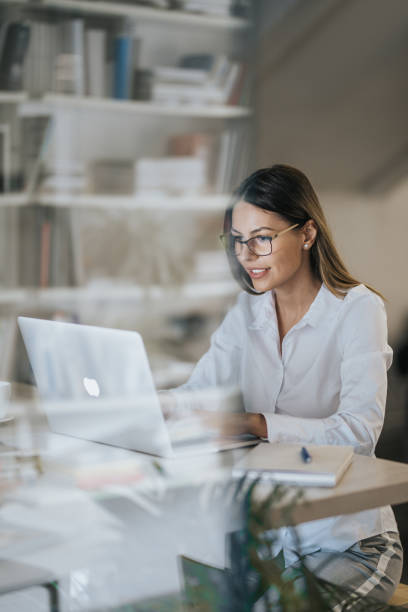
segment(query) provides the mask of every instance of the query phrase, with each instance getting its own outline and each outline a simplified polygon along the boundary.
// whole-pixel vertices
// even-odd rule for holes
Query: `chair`
[[[391,599],[388,603],[395,606],[402,606],[408,608],[408,585],[400,583]]]

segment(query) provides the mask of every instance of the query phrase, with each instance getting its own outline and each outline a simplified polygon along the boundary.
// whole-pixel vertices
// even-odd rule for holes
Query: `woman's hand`
[[[219,433],[221,436],[235,436],[245,434],[250,434],[262,438],[267,438],[267,428],[265,419],[263,415],[258,413],[232,413],[205,411],[194,411],[194,413],[201,421],[204,429],[209,429]]]

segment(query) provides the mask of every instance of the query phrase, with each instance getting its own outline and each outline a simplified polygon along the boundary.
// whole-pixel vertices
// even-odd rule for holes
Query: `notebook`
[[[243,459],[234,466],[233,476],[241,477],[245,475],[251,477],[265,479],[278,483],[302,486],[333,487],[337,485],[352,461],[353,455],[353,447],[349,446],[325,445],[307,445],[307,450],[311,458],[307,463],[302,457],[302,449],[303,445],[291,443],[262,443],[247,453]]]

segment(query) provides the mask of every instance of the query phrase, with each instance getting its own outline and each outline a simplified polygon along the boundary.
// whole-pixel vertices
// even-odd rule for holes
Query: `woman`
[[[245,291],[239,295],[237,302],[213,335],[210,348],[198,363],[184,389],[192,390],[219,385],[240,385],[246,413],[233,416],[234,430],[253,434],[272,442],[289,442],[352,445],[357,453],[372,455],[383,425],[388,371],[393,354],[387,343],[386,315],[381,295],[374,289],[360,283],[350,275],[337,252],[317,197],[307,177],[297,169],[284,165],[275,165],[255,172],[240,185],[225,216],[223,240],[233,275]],[[390,598],[400,579],[402,567],[402,550],[395,520],[390,506],[354,514],[305,523],[298,530],[305,562],[323,578],[384,601]],[[281,543],[287,567],[297,560],[290,530],[281,530]]]

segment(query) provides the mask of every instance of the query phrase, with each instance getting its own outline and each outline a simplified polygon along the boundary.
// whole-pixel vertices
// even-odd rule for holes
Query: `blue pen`
[[[300,452],[302,460],[305,463],[310,463],[312,459],[312,457],[306,448],[307,447],[302,447]]]

